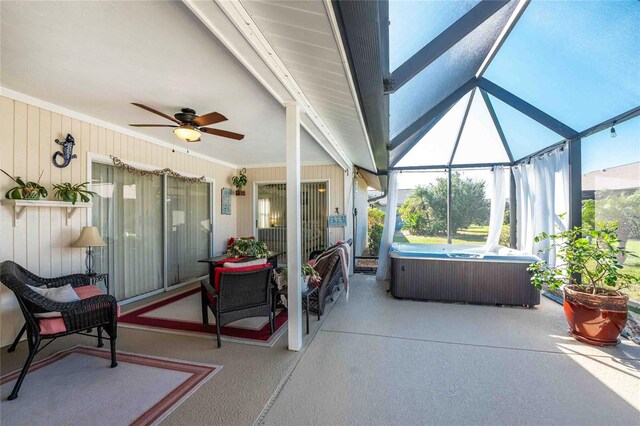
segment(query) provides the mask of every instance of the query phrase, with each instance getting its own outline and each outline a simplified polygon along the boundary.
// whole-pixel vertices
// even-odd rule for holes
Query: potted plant
[[[303,279],[302,286],[302,291],[306,291],[308,287],[309,282],[313,283],[320,280],[320,274],[314,269],[312,265],[308,264],[304,264],[301,268],[301,275]],[[287,285],[288,272],[288,268],[278,268],[275,273],[277,283],[279,290]]]
[[[233,184],[236,188],[236,195],[239,196],[244,196],[245,192],[243,188],[245,187],[248,181],[246,174],[246,168],[244,168],[240,170],[239,176],[233,176],[232,178],[232,182]]]
[[[52,185],[55,191],[54,196],[64,201],[74,204],[78,201],[78,197],[82,202],[89,202],[96,193],[88,190],[87,188],[88,182],[73,185],[73,184],[66,182],[67,183],[56,184]]]
[[[264,242],[249,238],[239,238],[234,240],[232,244],[229,247],[227,253],[230,257],[246,257],[267,258],[270,252],[268,248]]]
[[[599,224],[598,229],[590,229],[579,227],[552,235],[542,233],[535,237],[536,243],[547,239],[551,242],[548,250],[556,249],[556,253],[560,261],[556,267],[551,267],[544,260],[531,264],[528,269],[532,274],[532,284],[541,290],[543,285],[548,285],[551,291],[562,286],[564,296],[564,312],[570,328],[569,332],[578,340],[589,344],[601,346],[611,346],[619,343],[619,336],[626,324],[628,296],[620,292],[621,289],[638,282],[638,278],[622,272],[622,266],[619,262],[619,256],[636,256],[620,247],[617,232],[617,222]]]
[[[5,171],[0,169],[3,173],[16,183],[19,186],[9,189],[5,195],[6,199],[18,199],[37,200],[41,197],[45,198],[48,194],[47,190],[39,184],[41,178],[44,171],[43,169],[37,182],[29,181],[25,183],[21,177],[12,177]]]

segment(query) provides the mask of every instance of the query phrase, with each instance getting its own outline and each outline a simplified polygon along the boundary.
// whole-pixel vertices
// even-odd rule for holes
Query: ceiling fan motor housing
[[[177,120],[183,123],[191,123],[197,118],[196,111],[192,109],[188,108],[183,108],[181,113],[176,113],[174,116]]]

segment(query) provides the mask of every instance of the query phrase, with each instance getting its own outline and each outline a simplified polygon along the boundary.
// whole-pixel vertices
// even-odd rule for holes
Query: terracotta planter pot
[[[590,294],[580,291],[577,286],[564,286],[564,312],[570,328],[569,332],[579,341],[598,346],[613,346],[620,343],[619,336],[627,323],[627,310],[628,296],[620,293],[611,296]]]

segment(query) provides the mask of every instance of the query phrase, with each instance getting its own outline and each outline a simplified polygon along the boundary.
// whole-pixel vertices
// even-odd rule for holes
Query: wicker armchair
[[[314,268],[319,272],[321,278],[321,282],[319,290],[316,294],[311,296],[309,302],[311,311],[323,316],[327,298],[333,301],[333,293],[339,289],[339,284],[343,278],[339,252],[336,251],[327,259],[320,264],[314,264]],[[323,250],[318,250],[311,252],[309,261],[317,259],[322,254],[331,250],[337,246],[333,246]],[[352,246],[352,240],[350,239],[346,243]]]
[[[29,354],[12,392],[8,398],[10,400],[17,398],[19,390],[35,355],[39,352],[42,341],[77,333],[82,335],[86,331],[93,328],[97,328],[98,346],[102,346],[102,330],[106,331],[109,336],[111,347],[111,367],[117,367],[116,356],[117,320],[118,310],[116,299],[112,296],[103,294],[68,303],[58,303],[46,298],[32,290],[29,286],[37,287],[45,285],[49,288],[60,287],[70,283],[74,289],[90,285],[89,279],[86,275],[78,274],[48,279],[39,277],[11,261],[6,261],[0,264],[0,281],[12,291],[16,296],[26,323],[10,350],[15,349],[15,345],[26,329]],[[61,318],[53,319],[65,322],[57,332],[51,333],[42,330],[40,322],[51,318],[42,318],[40,314],[53,312],[59,313]]]
[[[241,268],[227,268],[219,267],[215,269],[215,281],[212,286],[208,279],[201,281],[201,292],[203,324],[208,326],[208,309],[214,314],[216,323],[217,347],[221,348],[221,327],[225,325],[243,318],[262,316],[269,316],[270,334],[274,333],[274,313],[271,306],[272,290],[273,286],[271,279],[272,268],[270,264]]]

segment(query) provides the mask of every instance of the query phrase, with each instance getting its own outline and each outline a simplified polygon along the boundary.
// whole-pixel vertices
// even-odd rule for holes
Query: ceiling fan
[[[188,108],[184,108],[172,117],[140,103],[131,103],[133,105],[153,113],[169,120],[178,125],[158,124],[130,124],[130,126],[137,127],[167,127],[174,128],[173,132],[179,138],[187,142],[197,142],[201,140],[200,137],[202,132],[227,138],[238,140],[242,140],[244,135],[224,130],[211,128],[205,126],[225,121],[228,119],[218,112],[213,112],[198,116],[195,110]]]

